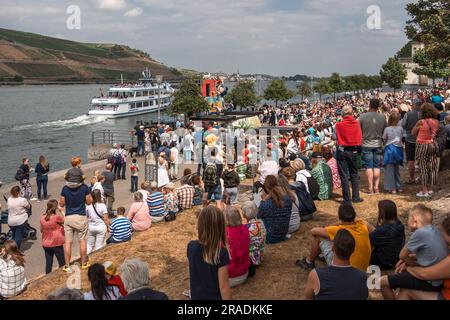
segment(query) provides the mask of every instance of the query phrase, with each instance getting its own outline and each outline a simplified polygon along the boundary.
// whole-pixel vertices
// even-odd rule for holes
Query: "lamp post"
[[[158,127],[161,123],[161,98],[160,100],[161,93],[160,86],[162,82],[162,75],[158,75],[157,74],[156,79],[158,86]]]

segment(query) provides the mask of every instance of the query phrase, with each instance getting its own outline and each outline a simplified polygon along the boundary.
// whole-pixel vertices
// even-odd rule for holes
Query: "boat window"
[[[149,106],[149,102],[147,101],[146,100],[143,104],[144,107],[148,107]]]
[[[141,97],[142,95],[142,91],[136,91],[136,97]]]
[[[130,103],[130,109],[132,109],[136,108],[135,103]]]
[[[143,96],[148,96],[149,95],[149,91],[145,90],[147,91],[143,91]]]

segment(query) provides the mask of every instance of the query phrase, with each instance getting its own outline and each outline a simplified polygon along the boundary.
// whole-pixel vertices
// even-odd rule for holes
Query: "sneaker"
[[[301,259],[303,260],[298,260],[294,263],[299,267],[300,267],[305,270],[311,270],[315,268],[315,266],[314,262],[307,262],[307,259],[305,258]]]
[[[291,239],[292,235],[291,234],[287,234],[286,237],[286,239]]]
[[[190,299],[191,299],[191,290],[184,290],[182,293],[182,294]]]
[[[63,266],[62,270],[65,272],[71,274],[69,273],[73,273],[73,269],[69,266],[65,265],[66,266]]]
[[[35,197],[33,197],[29,199],[31,200],[29,201],[35,201],[39,199]]]
[[[82,264],[81,269],[83,270],[87,269],[91,266],[89,261],[88,261],[84,264]]]
[[[428,193],[423,193],[422,191],[418,193],[417,192],[416,197],[423,198],[428,198],[432,196]]]

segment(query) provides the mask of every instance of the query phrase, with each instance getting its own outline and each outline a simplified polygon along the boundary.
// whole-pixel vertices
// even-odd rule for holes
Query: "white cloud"
[[[100,9],[105,10],[116,11],[124,9],[127,5],[125,1],[126,0],[97,0],[97,7]]]
[[[135,8],[134,8],[126,12],[124,15],[128,17],[136,17],[142,15],[143,11],[142,8],[137,7]]]

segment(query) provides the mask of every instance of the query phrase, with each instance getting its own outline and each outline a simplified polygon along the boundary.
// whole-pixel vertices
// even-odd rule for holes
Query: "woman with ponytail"
[[[42,245],[45,253],[46,265],[45,269],[47,274],[52,271],[53,262],[53,258],[55,255],[60,267],[64,266],[64,252],[63,245],[65,240],[64,235],[64,215],[59,208],[59,203],[55,200],[48,200],[46,212],[40,217],[40,229],[42,233]]]

